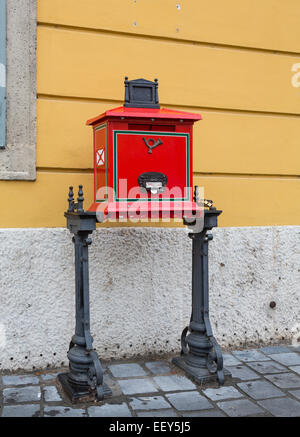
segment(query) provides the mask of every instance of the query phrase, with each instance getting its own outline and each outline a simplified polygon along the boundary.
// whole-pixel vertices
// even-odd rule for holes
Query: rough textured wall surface
[[[7,0],[7,45],[6,49],[7,55],[7,108],[6,125],[7,141],[6,148],[0,151],[0,179],[7,180],[35,180],[36,174],[36,63],[36,0]]]
[[[98,229],[93,236],[93,243],[90,249],[90,277],[92,330],[96,348],[102,358],[115,359],[141,354],[156,354],[179,351],[181,329],[189,322],[191,298],[191,243],[185,229],[150,228]],[[214,239],[210,244],[210,277],[211,317],[215,335],[223,347],[243,347],[247,345],[272,343],[291,339],[293,329],[300,325],[300,227],[279,227],[223,228],[214,230]],[[0,369],[11,369],[53,366],[67,363],[66,356],[68,345],[74,329],[74,266],[71,236],[67,230],[60,228],[50,229],[0,229],[0,254],[1,258],[0,277]],[[269,308],[270,301],[276,301],[275,309]]]

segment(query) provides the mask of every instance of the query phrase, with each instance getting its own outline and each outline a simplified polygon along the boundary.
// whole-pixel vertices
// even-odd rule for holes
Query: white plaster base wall
[[[90,249],[90,285],[92,330],[95,346],[102,359],[118,359],[138,355],[156,354],[179,351],[181,330],[189,323],[191,299],[191,242],[185,229],[149,228],[115,228],[97,230],[93,235],[93,243]],[[222,228],[213,230],[214,239],[210,244],[210,310],[215,336],[223,347],[236,347],[290,341],[296,329],[300,329],[300,226],[280,227]],[[66,229],[1,229],[0,235],[0,369],[10,369],[54,366],[67,363],[66,353],[74,328],[74,267],[72,237]],[[271,300],[276,302],[275,310],[269,307]]]

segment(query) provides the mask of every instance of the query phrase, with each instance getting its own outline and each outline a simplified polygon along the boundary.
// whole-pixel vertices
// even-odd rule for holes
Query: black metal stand
[[[198,383],[202,383],[214,380],[218,380],[221,385],[224,384],[224,374],[230,376],[230,372],[223,368],[223,359],[221,350],[213,334],[209,316],[209,290],[208,267],[208,242],[213,239],[212,235],[206,232],[217,226],[217,217],[223,212],[211,206],[209,210],[204,210],[204,226],[201,226],[200,219],[195,219],[193,224],[183,221],[193,231],[188,235],[192,240],[192,313],[189,326],[184,329],[182,333],[181,342],[182,349],[181,356],[173,359],[172,362],[183,370]]]
[[[73,241],[75,248],[75,289],[76,311],[76,321],[75,334],[72,338],[68,354],[70,372],[58,375],[58,383],[73,403],[92,401],[96,399],[101,400],[111,395],[111,390],[103,381],[103,370],[97,354],[92,345],[93,341],[90,331],[89,281],[88,252],[88,247],[93,241],[88,237],[96,228],[97,219],[95,214],[85,213],[83,209],[83,197],[82,186],[79,186],[78,203],[74,203],[73,191],[73,187],[70,187],[69,196],[69,208],[65,215],[67,219],[67,227],[73,235]]]

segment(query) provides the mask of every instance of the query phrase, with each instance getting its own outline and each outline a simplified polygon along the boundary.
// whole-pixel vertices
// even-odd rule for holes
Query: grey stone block
[[[40,414],[40,405],[38,404],[34,405],[30,405],[26,405],[4,406],[2,414],[2,417],[38,417]]]
[[[140,397],[134,398],[130,400],[130,405],[133,410],[153,410],[170,409],[170,404],[161,396],[156,396],[152,397]]]
[[[279,417],[300,417],[300,403],[293,399],[287,397],[285,398],[270,399],[257,402],[274,416]]]
[[[300,400],[300,390],[290,390],[289,393],[296,397],[296,398]]]
[[[260,362],[251,362],[247,363],[247,365],[259,373],[264,374],[268,374],[286,372],[289,370],[287,369],[278,363],[274,361],[262,361]]]
[[[41,376],[42,380],[46,382],[46,381],[50,381],[56,379],[56,378],[58,375],[58,373],[47,373],[45,374],[41,374]]]
[[[300,355],[296,353],[292,352],[289,353],[275,354],[272,355],[272,359],[273,359],[284,365],[289,366],[296,365],[300,365]]]
[[[62,399],[58,392],[56,387],[54,386],[45,386],[43,389],[45,402],[58,402],[62,401]]]
[[[281,373],[283,374],[269,375],[265,375],[265,379],[266,378],[274,384],[280,388],[296,388],[300,387],[300,377],[292,373]]]
[[[82,409],[76,409],[64,406],[46,406],[44,409],[44,416],[47,417],[83,417],[86,415],[84,410]]]
[[[150,382],[150,379],[143,378],[139,378],[141,379],[136,379],[118,380],[118,382],[121,388],[122,392],[126,395],[130,395],[146,393],[153,393],[158,391],[151,381]]]
[[[231,354],[223,354],[223,359],[224,367],[232,366],[236,366],[237,365],[242,364],[240,360],[239,360]]]
[[[40,388],[39,386],[26,386],[28,387],[7,388],[3,390],[3,397],[4,403],[15,403],[32,402],[36,402],[40,401],[41,397],[41,393]]]
[[[290,369],[296,373],[300,375],[300,366],[292,366],[288,368]]]
[[[264,347],[259,349],[259,350],[268,355],[283,353],[287,353],[291,352],[289,348],[288,347],[280,346],[268,346]]]
[[[252,402],[246,399],[239,399],[241,400],[228,401],[220,402],[217,404],[219,408],[221,408],[228,416],[233,417],[241,417],[261,415],[265,412],[259,406]]]
[[[132,417],[132,415],[126,403],[124,402],[125,403],[117,404],[108,404],[108,403],[101,406],[97,406],[88,408],[88,413],[90,417]]]
[[[169,409],[167,410],[163,410],[142,412],[138,412],[137,415],[139,417],[178,417],[178,415],[173,409]]]
[[[195,384],[192,383],[189,379],[184,376],[178,375],[171,375],[169,376],[157,376],[153,378],[156,383],[162,390],[166,392],[173,391],[178,391],[195,390],[196,388]]]
[[[241,393],[235,388],[231,386],[224,386],[219,388],[213,389],[215,388],[211,388],[204,390],[203,389],[203,393],[212,400],[214,401],[218,401],[227,399],[238,398],[242,398],[243,394]]]
[[[270,359],[270,358],[264,355],[264,354],[257,350],[243,350],[241,351],[234,351],[232,352],[234,356],[240,360],[245,362],[258,361],[266,361]]]
[[[247,395],[256,400],[261,399],[266,399],[276,397],[285,396],[285,395],[282,391],[275,387],[270,383],[264,380],[263,381],[259,380],[260,381],[254,381],[242,383],[237,384],[240,389],[244,391]]]
[[[127,364],[120,364],[110,365],[109,368],[113,376],[117,378],[126,378],[131,377],[146,376],[146,372],[143,369],[139,364],[131,363]]]
[[[244,381],[249,380],[261,379],[259,378],[261,377],[247,367],[242,365],[240,365],[238,366],[228,367],[228,369],[231,373],[233,378],[236,378]]]
[[[185,412],[181,413],[183,417],[226,417],[224,413],[223,414],[220,410],[214,409],[210,409],[212,410],[201,411]]]
[[[36,144],[36,27],[36,0],[19,0],[16,8],[16,0],[7,0],[7,72],[8,70],[6,92],[7,106],[6,129],[7,136],[6,149],[1,153],[0,166],[0,179],[15,180],[34,180],[36,173],[36,158],[35,154]]]
[[[167,394],[166,396],[169,401],[177,410],[184,411],[188,410],[192,411],[203,410],[213,408],[212,404],[204,397],[200,395],[197,391],[191,391],[187,392],[183,392],[179,393]]]
[[[149,362],[145,363],[145,366],[154,374],[161,374],[168,373],[172,370],[167,362],[159,361],[155,361],[157,362]]]
[[[10,386],[30,385],[38,385],[39,381],[38,377],[31,375],[11,375],[7,376],[2,376],[3,385]]]

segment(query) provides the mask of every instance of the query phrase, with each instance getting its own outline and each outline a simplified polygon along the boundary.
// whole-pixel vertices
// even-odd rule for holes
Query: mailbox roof
[[[130,108],[121,106],[107,111],[98,116],[87,121],[87,125],[93,125],[107,118],[115,117],[120,118],[120,117],[139,118],[145,118],[168,119],[180,119],[194,121],[201,120],[202,116],[199,114],[169,109],[163,108],[158,109],[144,108]]]

